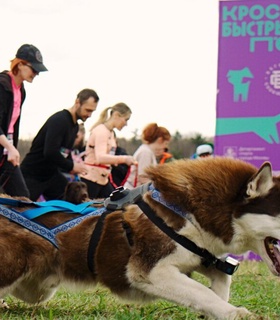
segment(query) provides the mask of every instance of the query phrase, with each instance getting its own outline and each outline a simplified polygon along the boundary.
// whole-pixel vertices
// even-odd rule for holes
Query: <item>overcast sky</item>
[[[124,102],[130,106],[133,112],[127,127],[117,133],[119,137],[131,137],[136,130],[140,133],[145,125],[151,122],[167,127],[172,134],[178,131],[185,136],[199,133],[207,137],[215,135],[218,36],[218,0],[39,0],[0,0],[1,16],[0,22],[1,34],[0,70],[8,69],[18,48],[26,42],[38,47],[43,55],[44,63],[49,70],[40,74],[32,84],[26,84],[27,97],[23,108],[20,134],[22,138],[32,138],[51,114],[64,108],[68,108],[72,106],[79,91],[84,88],[94,88],[101,98],[97,110],[85,124],[87,129],[96,121],[101,110],[118,102]]]

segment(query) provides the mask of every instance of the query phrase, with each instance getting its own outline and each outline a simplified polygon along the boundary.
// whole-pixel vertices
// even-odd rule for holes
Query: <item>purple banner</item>
[[[215,151],[216,155],[232,157],[241,159],[260,167],[265,160],[271,162],[274,173],[280,174],[280,36],[280,0],[241,0],[237,1],[219,1],[219,39],[218,72],[217,115],[216,122]]]

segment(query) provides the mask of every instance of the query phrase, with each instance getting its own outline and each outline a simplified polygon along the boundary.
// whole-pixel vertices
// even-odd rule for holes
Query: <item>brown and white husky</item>
[[[274,275],[280,276],[280,257],[278,243],[280,236],[280,178],[272,176],[271,164],[265,162],[259,170],[250,164],[237,160],[216,157],[197,160],[178,160],[164,165],[147,168],[147,172],[152,182],[142,195],[133,197],[135,204],[124,203],[123,208],[108,206],[110,210],[101,215],[84,215],[80,222],[69,229],[56,234],[55,238],[57,246],[34,232],[23,227],[5,216],[0,215],[0,249],[2,253],[0,265],[0,294],[2,298],[9,294],[29,303],[43,302],[51,298],[61,284],[81,285],[81,288],[92,286],[99,282],[108,288],[119,297],[140,302],[146,302],[156,298],[168,300],[218,319],[241,319],[251,314],[244,307],[236,307],[228,303],[230,290],[231,276],[218,267],[217,261],[221,261],[226,253],[240,254],[250,250],[259,255]],[[79,219],[77,214],[62,211],[50,212],[33,219],[50,230],[68,220]],[[170,237],[143,212],[145,205],[155,218],[163,221],[164,228],[172,231],[175,237]],[[188,276],[194,270],[210,278],[211,288],[207,287]],[[21,211],[33,207],[28,205],[15,208],[10,204],[3,204],[0,208],[1,212],[16,210]],[[189,248],[177,242],[176,236],[192,244]],[[198,248],[199,252],[194,252],[193,247]],[[208,256],[215,257],[207,262]]]

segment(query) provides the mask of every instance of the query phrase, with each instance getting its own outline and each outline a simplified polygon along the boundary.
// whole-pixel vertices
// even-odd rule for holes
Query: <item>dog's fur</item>
[[[0,250],[6,254],[1,256],[0,287],[0,297],[10,294],[29,303],[38,303],[51,298],[60,284],[70,283],[74,286],[92,286],[98,282],[108,287],[114,293],[123,298],[139,301],[149,301],[155,298],[162,298],[196,310],[216,319],[241,319],[251,314],[244,308],[234,306],[228,303],[231,277],[211,266],[207,268],[202,265],[200,257],[184,248],[162,232],[141,211],[137,205],[128,205],[124,211],[115,211],[105,218],[103,231],[97,247],[94,262],[96,274],[91,273],[88,268],[87,255],[89,242],[98,217],[89,217],[73,228],[57,235],[58,249],[41,237],[0,216]],[[279,276],[280,270],[279,264],[275,263],[279,251],[271,246],[274,255],[266,249],[267,240],[280,239],[280,177],[272,177],[270,164],[266,163],[258,170],[253,166],[242,161],[216,157],[194,160],[180,160],[147,169],[147,173],[166,201],[175,204],[189,213],[186,220],[153,199],[148,191],[143,198],[166,223],[177,232],[219,257],[227,253],[239,254],[251,250],[260,255],[272,273]],[[58,212],[47,214],[36,219],[50,228],[69,219],[69,214]],[[194,271],[200,272],[211,279],[211,290],[186,275]],[[129,238],[124,228],[124,223],[130,226],[131,232]]]

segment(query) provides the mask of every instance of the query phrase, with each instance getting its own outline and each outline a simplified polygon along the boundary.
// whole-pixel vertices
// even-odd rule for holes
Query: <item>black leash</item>
[[[16,166],[14,166],[3,157],[3,159],[1,159],[0,168],[3,166],[7,166],[6,167],[3,171],[0,176],[0,186],[1,192],[5,192],[4,189],[6,185],[10,179],[13,174],[15,170]]]

